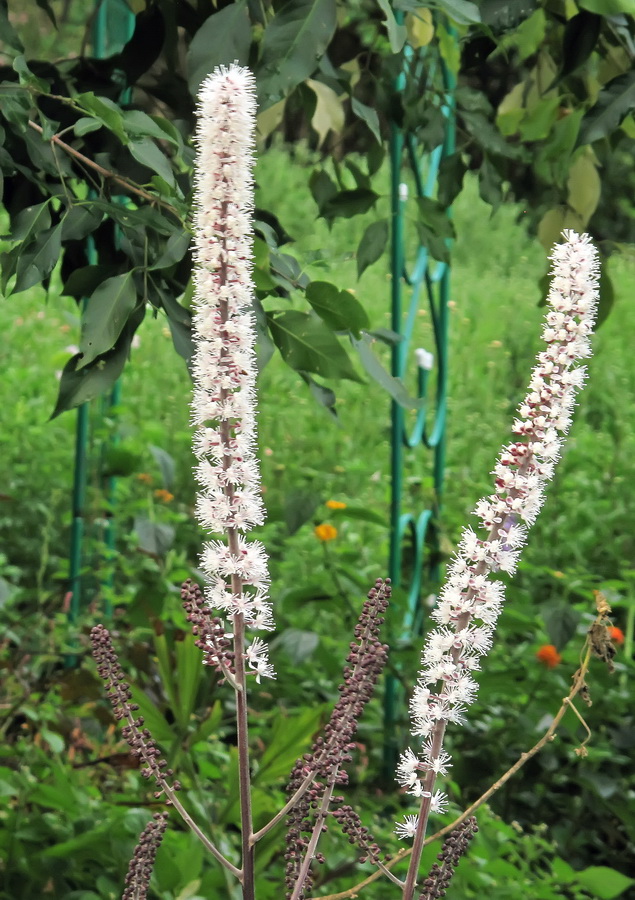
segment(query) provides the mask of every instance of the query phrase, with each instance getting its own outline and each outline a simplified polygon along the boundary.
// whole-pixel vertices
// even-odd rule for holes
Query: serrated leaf
[[[306,287],[306,298],[315,311],[333,331],[349,331],[358,336],[360,331],[369,327],[370,323],[366,311],[355,297],[347,291],[341,290],[331,283],[320,281],[313,281]]]
[[[247,65],[251,40],[251,25],[247,10],[247,4],[243,2],[231,3],[219,11],[209,16],[193,37],[187,55],[188,82],[192,96],[196,95],[202,82],[217,66],[226,65],[237,62],[241,65]]]
[[[96,357],[105,353],[114,346],[137,303],[137,297],[132,271],[106,279],[93,293],[87,303],[82,316],[82,329],[80,343],[80,353],[84,355],[77,368],[80,369],[91,363]]]
[[[384,219],[370,224],[365,231],[363,235],[357,250],[357,275],[359,279],[365,270],[382,256],[386,247],[389,235],[389,225],[387,220]]]
[[[287,311],[267,313],[267,317],[272,336],[284,360],[291,368],[316,374],[326,378],[343,378],[360,382],[360,378],[355,371],[347,354],[332,331],[315,315],[291,310]]]
[[[586,114],[582,120],[578,137],[578,145],[592,143],[609,135],[615,131],[629,112],[635,109],[635,71],[630,71],[612,80],[600,91],[596,103]]]
[[[312,75],[327,47],[336,28],[336,0],[289,0],[277,12],[265,30],[260,61],[256,71],[260,110],[265,109],[287,96],[294,88]]]

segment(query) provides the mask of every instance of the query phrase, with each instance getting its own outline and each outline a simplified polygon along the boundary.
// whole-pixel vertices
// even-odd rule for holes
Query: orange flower
[[[547,645],[543,645],[536,653],[536,658],[544,665],[548,668],[555,668],[561,661],[561,656],[554,645],[549,644]]]
[[[325,542],[333,540],[337,537],[338,533],[337,529],[332,524],[324,523],[316,526],[314,530],[315,535],[320,541]]]
[[[325,506],[332,510],[340,510],[346,508],[347,504],[343,502],[335,500],[327,500]]]
[[[161,500],[166,503],[170,502],[174,499],[174,495],[168,491],[164,489],[159,489],[154,491],[154,495],[157,499]]]
[[[625,640],[625,636],[622,630],[619,627],[613,626],[609,628],[609,634],[612,642],[620,646],[624,644]]]
[[[153,479],[152,475],[145,473],[139,473],[136,477],[138,481],[144,484],[149,485],[152,483]]]

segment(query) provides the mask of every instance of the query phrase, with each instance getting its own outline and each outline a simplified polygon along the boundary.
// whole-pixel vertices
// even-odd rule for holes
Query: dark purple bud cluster
[[[166,812],[156,813],[140,834],[139,840],[129,865],[128,872],[125,879],[125,887],[121,900],[146,900],[157,851],[162,841],[167,825],[168,816]]]
[[[179,781],[174,781],[172,785],[167,785],[167,779],[174,775],[173,770],[168,767],[148,729],[144,727],[144,720],[142,716],[134,716],[139,709],[138,704],[131,703],[132,693],[113,647],[109,631],[103,625],[96,625],[91,632],[92,654],[97,664],[98,673],[106,683],[107,695],[112,705],[115,719],[119,721],[125,719],[126,723],[122,729],[122,735],[130,747],[132,755],[140,758],[146,764],[141,770],[142,776],[146,778],[153,777],[160,789],[154,795],[158,800],[167,786],[176,791],[180,789]]]
[[[446,894],[455,870],[461,858],[466,852],[470,842],[478,829],[476,818],[472,816],[457,826],[450,834],[444,843],[442,850],[437,859],[441,862],[434,864],[428,876],[423,883],[423,889],[419,896],[419,900],[437,900]]]
[[[332,816],[336,819],[344,834],[348,836],[349,843],[355,845],[361,850],[363,855],[359,857],[359,862],[363,863],[369,860],[374,864],[378,863],[383,856],[384,860],[390,858],[385,856],[371,834],[368,828],[364,827],[360,818],[351,806],[344,805],[337,809],[332,811]]]
[[[347,776],[342,766],[351,759],[352,741],[362,712],[372,696],[375,685],[386,663],[388,647],[379,641],[379,634],[391,593],[390,580],[378,579],[364,603],[355,631],[355,640],[351,644],[344,671],[344,682],[339,687],[340,697],[321,736],[315,742],[310,752],[296,761],[287,790],[290,799],[313,772],[320,780],[315,780],[295,805],[288,818],[285,883],[290,896],[295,885],[308,842],[306,835],[313,831],[316,813],[327,785],[347,784]],[[304,892],[308,892],[312,883],[310,872],[304,884]],[[321,862],[319,853],[314,860]]]
[[[182,604],[187,614],[187,619],[191,624],[193,633],[197,638],[195,645],[204,652],[203,664],[215,668],[223,675],[223,669],[228,670],[233,674],[233,653],[231,640],[226,636],[222,620],[218,617],[210,615],[209,606],[199,586],[190,580],[183,582],[181,590]]]

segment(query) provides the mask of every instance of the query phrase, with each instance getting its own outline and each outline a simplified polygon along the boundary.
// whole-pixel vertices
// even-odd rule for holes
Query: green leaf
[[[547,603],[540,608],[550,642],[560,650],[575,636],[580,619],[580,614],[567,603]]]
[[[114,346],[137,303],[137,297],[132,271],[106,279],[93,293],[87,303],[82,316],[82,328],[80,344],[81,362],[77,368],[82,369]]]
[[[308,386],[314,399],[321,405],[325,407],[328,412],[334,419],[338,419],[336,408],[336,395],[332,390],[319,383],[310,375],[306,372],[300,372],[299,374]]]
[[[141,516],[136,516],[134,522],[134,530],[137,535],[139,544],[139,549],[151,557],[158,559],[163,558],[174,544],[175,530],[172,526],[165,523],[155,522]]]
[[[481,16],[477,4],[466,0],[434,0],[431,6],[439,9],[457,24],[464,25],[477,24],[481,22]]]
[[[41,282],[52,270],[61,257],[62,222],[51,228],[41,232],[33,243],[29,245],[26,251],[20,254],[16,270],[16,281],[12,293],[17,294]]]
[[[295,665],[301,664],[310,658],[319,644],[319,636],[316,632],[303,630],[294,628],[286,628],[275,639],[272,643],[277,648],[282,648],[286,653]]]
[[[568,20],[565,26],[562,47],[562,68],[555,83],[574,72],[585,63],[595,48],[600,34],[602,22],[601,17],[593,13],[584,10]]]
[[[464,176],[467,170],[467,166],[463,160],[460,152],[456,152],[441,160],[438,175],[438,200],[442,207],[449,208],[452,204],[462,189]]]
[[[172,129],[167,130],[152,117],[146,113],[139,110],[127,110],[122,112],[123,125],[127,134],[134,138],[144,137],[159,140],[166,140],[179,147],[180,143],[173,133]]]
[[[51,220],[49,208],[50,199],[42,203],[24,208],[17,214],[12,222],[10,234],[3,236],[3,240],[9,240],[15,242],[20,241],[25,242],[31,237],[51,227]]]
[[[186,56],[189,88],[192,94],[196,95],[203,80],[219,65],[229,65],[235,61],[242,65],[247,65],[252,34],[246,2],[234,2],[208,17],[193,38]]]
[[[194,645],[195,638],[193,634],[189,633],[184,636],[183,640],[175,640],[176,670],[176,680],[179,703],[179,710],[183,723],[187,725],[195,710],[196,696],[204,668],[201,664],[201,650]]]
[[[164,154],[152,140],[148,138],[134,138],[129,141],[128,148],[135,159],[142,164],[158,174],[171,186],[175,185],[174,173],[170,162]]]
[[[123,144],[128,144],[128,139],[123,124],[123,118],[122,111],[118,105],[109,99],[104,97],[98,97],[92,92],[87,92],[76,95],[75,102],[86,112],[99,121],[119,138]]]
[[[599,866],[588,868],[575,874],[577,883],[590,892],[597,900],[611,900],[620,896],[630,887],[635,884],[635,879],[630,878],[618,871],[605,866]]]
[[[91,295],[113,272],[114,266],[106,264],[97,264],[82,267],[71,272],[64,285],[62,293],[77,299],[82,299]]]
[[[24,47],[9,19],[8,12],[8,7],[7,0],[0,0],[0,32],[3,42],[10,47],[20,53],[24,52]]]
[[[596,103],[586,114],[582,120],[578,137],[578,145],[590,143],[608,136],[616,130],[629,112],[635,108],[635,71],[632,70],[608,82],[599,93]]]
[[[522,147],[508,144],[502,135],[497,129],[483,114],[461,110],[460,114],[468,130],[472,135],[479,146],[489,153],[512,159],[521,159],[525,152]]]
[[[336,26],[336,0],[288,0],[277,12],[265,30],[260,61],[256,71],[260,110],[265,109],[287,96],[294,88],[313,74],[330,41]]]
[[[370,323],[366,311],[355,297],[347,291],[339,289],[331,283],[320,281],[313,281],[306,287],[306,298],[320,318],[334,331],[350,331],[358,337],[361,330],[369,327]]]
[[[386,517],[379,514],[365,507],[352,505],[348,505],[343,509],[329,511],[329,515],[335,519],[341,518],[355,520],[359,520],[371,523],[386,528],[387,524]]]
[[[428,248],[431,255],[436,259],[448,263],[450,258],[449,248],[446,242],[452,239],[455,235],[454,226],[445,209],[439,202],[427,197],[418,197],[416,201],[418,210],[418,219],[415,223],[419,236],[422,245]]]
[[[281,710],[276,717],[271,733],[266,736],[265,744],[267,748],[261,759],[259,768],[254,778],[254,782],[260,784],[264,781],[270,783],[288,775],[295,762],[309,746],[324,714],[322,707],[316,704],[313,708],[307,709],[295,717],[289,717]]]
[[[81,354],[74,355],[63,369],[56,405],[50,419],[55,418],[63,412],[69,410],[93,399],[111,388],[123,370],[134,334],[145,313],[145,307],[141,304],[128,321],[115,346],[111,350],[94,360],[91,364],[80,369],[77,364],[81,361]]]
[[[91,117],[82,117],[76,121],[73,127],[73,131],[76,136],[80,137],[84,135],[98,130],[104,126],[104,122],[99,119]]]
[[[189,247],[191,240],[191,235],[189,231],[185,230],[180,230],[174,232],[167,242],[163,251],[155,263],[149,266],[149,270],[156,270],[169,267],[180,261],[185,255]]]
[[[382,386],[393,399],[402,407],[408,409],[421,409],[425,402],[423,398],[414,398],[409,395],[402,381],[388,373],[383,366],[375,356],[371,349],[372,339],[369,335],[364,335],[361,340],[352,339],[353,345],[358,352],[361,362],[369,376]]]
[[[366,212],[373,207],[379,196],[373,191],[369,189],[358,188],[353,190],[340,191],[325,202],[320,208],[320,215],[329,222],[338,217],[349,218]]]
[[[389,0],[377,0],[379,5],[386,18],[386,27],[391,48],[393,53],[399,53],[402,49],[405,43],[407,36],[407,31],[406,26],[402,24],[398,24],[391,6]]]
[[[363,235],[357,250],[357,274],[359,279],[365,270],[383,255],[388,240],[389,232],[389,225],[388,220],[382,219],[369,225]]]
[[[20,85],[31,86],[45,93],[50,93],[50,87],[49,83],[39,78],[33,74],[29,68],[24,55],[18,55],[13,62],[13,68],[19,76]]]
[[[578,5],[582,8],[602,16],[616,16],[622,14],[626,14],[631,16],[635,16],[635,0],[578,0]]]
[[[310,372],[328,378],[343,378],[361,382],[347,354],[334,334],[317,316],[297,311],[275,311],[267,314],[268,323],[274,340],[285,362],[293,369]]]
[[[73,205],[64,216],[62,220],[62,240],[66,241],[75,240],[81,240],[91,233],[99,226],[103,219],[103,213],[97,210],[92,209],[90,205]]]
[[[376,110],[360,101],[356,98],[352,96],[351,101],[351,108],[354,115],[364,121],[381,146],[382,140],[379,118]]]
[[[293,535],[305,524],[312,518],[321,501],[321,497],[316,493],[303,490],[293,491],[285,497],[284,512],[284,519],[289,534]]]

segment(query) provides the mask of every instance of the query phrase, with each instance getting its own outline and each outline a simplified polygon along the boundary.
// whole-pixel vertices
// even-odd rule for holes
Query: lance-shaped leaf
[[[617,129],[628,113],[635,108],[635,71],[631,71],[619,76],[611,81],[600,91],[596,103],[582,119],[578,139],[579,145],[593,142],[607,136]]]
[[[82,317],[82,330],[80,344],[80,352],[83,356],[77,366],[78,369],[84,368],[99,356],[105,353],[114,346],[137,303],[137,295],[133,280],[132,271],[106,279],[94,292],[88,301]]]
[[[320,318],[334,331],[349,331],[359,337],[359,332],[363,329],[367,329],[370,324],[367,313],[362,306],[350,292],[341,290],[329,282],[315,281],[306,286],[306,298]]]

